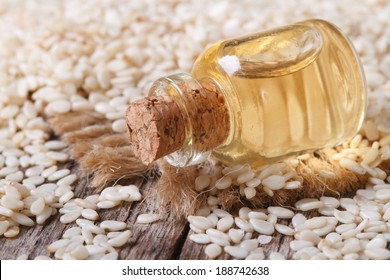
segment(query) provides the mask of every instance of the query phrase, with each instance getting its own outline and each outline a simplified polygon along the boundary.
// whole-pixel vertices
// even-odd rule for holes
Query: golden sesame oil
[[[320,20],[309,20],[264,32],[214,44],[203,53],[194,64],[192,75],[199,80],[212,80],[223,93],[227,101],[231,118],[231,127],[228,139],[220,146],[213,150],[213,155],[226,164],[250,163],[253,167],[273,162],[294,153],[301,153],[339,144],[356,134],[362,125],[366,109],[366,91],[364,74],[355,50],[349,40],[333,24]]]

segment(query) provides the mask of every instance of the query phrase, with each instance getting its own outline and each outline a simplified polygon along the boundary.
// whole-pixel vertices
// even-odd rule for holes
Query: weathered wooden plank
[[[136,218],[139,214],[153,211],[152,210],[149,203],[139,203],[123,203],[119,206],[111,209],[99,209],[100,220],[105,220],[112,219],[126,222],[133,232],[133,236],[128,244],[120,249],[120,259],[169,259],[176,258],[188,231],[185,218],[177,219],[167,214],[162,221],[152,224],[147,225],[135,224]],[[42,226],[35,226],[31,228],[21,227],[21,232],[18,237],[10,239],[3,237],[0,238],[0,259],[13,259],[22,254],[27,254],[31,260],[38,255],[47,255],[47,246],[54,241],[60,239],[65,230],[76,224],[64,225],[59,222],[59,213],[51,218]],[[90,180],[89,178],[82,178],[78,182],[74,190],[75,196],[83,198],[96,192],[96,189],[88,187]],[[141,187],[141,192],[146,193],[149,187],[153,187],[153,181],[145,182],[141,179],[132,182]],[[72,173],[78,172],[76,166],[72,171]]]
[[[193,242],[189,239],[190,231],[185,217],[175,217],[167,213],[162,220],[153,224],[142,225],[135,222],[138,215],[142,213],[148,213],[153,211],[153,205],[150,200],[136,203],[123,203],[119,206],[112,209],[103,209],[99,210],[100,220],[105,220],[110,219],[124,221],[134,233],[128,244],[119,249],[119,255],[121,259],[208,259],[204,252],[205,246],[200,245]],[[38,255],[47,255],[47,246],[54,241],[60,239],[64,231],[75,224],[64,225],[59,222],[59,215],[57,214],[48,221],[42,226],[36,226],[31,228],[21,227],[21,232],[19,236],[12,239],[0,237],[0,259],[14,259],[21,254],[28,254],[30,259]],[[272,242],[262,247],[267,257],[271,251],[279,251],[288,258],[292,258],[292,253],[289,248],[289,243],[292,237],[288,237],[275,233]],[[74,190],[75,196],[83,198],[99,191],[88,186],[91,178],[83,178],[79,173],[79,180]],[[145,194],[154,184],[153,180],[145,181],[141,178],[132,182],[140,187],[141,192]],[[68,166],[74,174],[78,171],[77,166]],[[226,254],[222,254],[218,259],[227,259],[230,257]],[[286,220],[281,222],[288,224]]]
[[[43,225],[39,225],[29,228],[21,226],[21,233],[16,237],[11,239],[3,237],[0,238],[0,259],[13,259],[22,254],[27,254],[31,260],[38,255],[48,255],[47,250],[48,245],[56,240],[60,239],[64,231],[75,224],[65,225],[59,222],[59,213],[58,215],[53,216]],[[88,185],[89,179],[87,178],[83,178],[79,179],[74,189],[75,195],[77,197],[85,197],[93,193],[96,189],[85,187]],[[73,171],[71,173],[76,173],[78,169],[72,163],[65,166]]]
[[[201,245],[194,242],[189,239],[189,236],[194,233],[194,232],[190,230],[186,239],[183,245],[179,258],[183,260],[198,260],[209,259],[205,253],[204,254],[204,250],[207,245]],[[226,254],[221,254],[217,259],[219,260],[228,259],[230,257]]]
[[[144,201],[140,203],[136,203],[134,208],[130,209],[130,212],[128,213],[127,222],[133,232],[133,236],[128,245],[121,248],[120,251],[120,259],[176,259],[188,230],[186,224],[186,220],[183,218],[177,218],[170,215],[168,213],[164,215],[162,220],[151,224],[137,224],[136,219],[139,214],[146,213],[151,213],[154,209],[150,201]],[[149,188],[153,188],[153,182],[147,182],[142,188],[141,192],[146,193]],[[118,219],[115,212],[110,211],[104,218],[110,217]],[[120,213],[124,212],[121,208]]]
[[[289,242],[294,239],[292,237],[284,236],[276,232],[272,235],[272,240],[269,244],[261,246],[263,248],[266,259],[271,252],[279,252],[284,255],[287,259],[291,259],[292,255],[292,252],[289,247]],[[192,241],[188,238],[187,238],[184,244],[180,255],[180,259],[209,259],[204,252],[204,250],[207,245],[203,245],[197,244]],[[220,260],[231,259],[230,255],[223,253],[216,259]],[[190,232],[190,234],[194,232]]]

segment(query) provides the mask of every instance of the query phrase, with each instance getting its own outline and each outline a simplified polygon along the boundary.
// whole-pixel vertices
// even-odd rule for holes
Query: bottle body
[[[191,75],[183,73],[161,78],[154,83],[147,98],[130,103],[126,117],[129,134],[135,155],[146,164],[163,157],[174,166],[192,165],[203,161],[212,153],[216,158],[227,165],[246,164],[256,167],[271,163],[294,154],[337,145],[354,136],[359,130],[365,117],[366,107],[366,88],[364,74],[357,55],[351,43],[334,25],[321,20],[308,20],[272,30],[214,44],[201,55],[194,64]]]
[[[322,20],[311,20],[233,40],[224,41],[211,46],[195,62],[191,75],[198,80],[212,80],[225,96],[230,115],[230,128],[229,135],[221,145],[213,150],[213,155],[227,165],[248,163],[254,166],[260,166],[280,159],[294,153],[300,153],[339,144],[356,134],[362,125],[366,109],[366,89],[363,71],[356,53],[350,42],[336,27]]]

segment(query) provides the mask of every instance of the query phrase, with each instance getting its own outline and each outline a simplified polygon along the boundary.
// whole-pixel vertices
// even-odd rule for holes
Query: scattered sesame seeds
[[[156,41],[172,47],[172,58],[159,54],[158,50],[148,49],[148,56],[142,54],[145,48],[142,31],[133,37],[123,36],[105,27],[106,23],[95,17],[91,12],[91,23],[80,24],[81,30],[58,19],[55,26],[35,25],[30,29],[21,29],[18,20],[12,13],[0,15],[6,22],[5,39],[1,39],[2,53],[13,54],[2,57],[4,64],[0,81],[2,88],[0,100],[0,234],[8,238],[18,236],[21,227],[42,224],[58,210],[62,221],[70,223],[81,217],[98,221],[98,213],[126,202],[139,201],[142,196],[136,186],[114,186],[116,191],[107,196],[88,198],[75,198],[72,187],[78,177],[70,171],[63,171],[62,163],[69,161],[66,142],[50,139],[52,133],[45,117],[71,112],[86,111],[98,113],[110,122],[114,131],[122,133],[125,129],[123,117],[127,102],[143,96],[141,89],[146,87],[156,78],[151,69],[160,70],[159,77],[178,68],[189,70],[194,59],[207,43],[216,41],[223,37],[229,37],[258,30],[258,26],[280,26],[280,17],[254,18],[246,13],[242,18],[227,19],[222,24],[205,21],[207,25],[206,32],[192,29],[194,22],[182,21],[189,33],[177,31],[160,36],[151,31],[146,34]],[[294,211],[313,211],[320,215],[336,218],[336,224],[329,219],[307,219],[299,214],[283,216],[271,209],[247,209],[240,211],[239,218],[221,211],[217,192],[213,194],[209,205],[202,212],[206,218],[211,210],[215,215],[208,218],[212,228],[224,234],[220,243],[228,244],[232,257],[251,259],[265,259],[263,250],[245,251],[238,249],[249,232],[262,245],[272,241],[272,236],[259,234],[250,221],[262,221],[283,232],[285,219],[290,220],[295,231],[294,237],[314,244],[294,252],[294,258],[305,259],[386,259],[390,258],[388,249],[383,248],[384,239],[380,236],[388,236],[390,214],[388,185],[390,176],[380,169],[380,161],[390,159],[390,132],[388,120],[388,73],[390,57],[386,52],[386,37],[379,25],[384,30],[388,23],[363,12],[370,20],[354,22],[352,39],[365,67],[369,92],[368,118],[361,132],[337,151],[333,158],[343,167],[359,175],[364,174],[370,177],[365,189],[358,190],[354,198],[356,205],[340,205],[341,199],[322,197],[317,201],[300,201]],[[302,182],[296,176],[295,168],[301,162],[311,158],[309,153],[281,163],[273,164],[260,171],[255,171],[246,166],[229,167],[220,175],[204,175],[194,183],[197,192],[208,191],[214,184],[217,191],[242,185],[245,198],[250,201],[261,192],[273,197],[281,189],[291,190],[302,187]],[[72,245],[72,241],[55,251],[54,257],[60,259],[98,258],[105,259],[118,259],[118,252],[110,252],[112,246],[120,244],[131,235],[127,232],[111,246],[105,238],[111,233],[91,221],[83,224],[99,234],[79,229],[68,232],[64,239],[80,236],[84,239],[83,244]],[[293,22],[302,14],[324,15],[319,13],[323,4],[319,3],[314,9],[312,5],[304,5],[297,15],[291,15],[289,6],[279,5],[278,15],[286,15],[286,22]],[[110,9],[136,12],[146,9],[155,12],[154,4],[134,4],[130,2],[114,6],[110,4]],[[339,5],[332,18],[342,29],[349,30],[352,23],[345,18],[346,5]],[[145,20],[141,26],[130,18],[111,17],[107,18],[108,23],[126,21],[125,31],[129,26],[137,31],[155,24]],[[231,12],[218,3],[211,3],[205,17],[212,15],[229,18]],[[47,17],[64,16],[54,5],[41,10],[38,2],[30,5]],[[211,242],[204,251],[211,259],[222,255],[223,247]],[[328,170],[320,170],[317,175],[325,179],[336,178],[336,174]],[[94,11],[101,11],[100,6],[87,0],[84,5]],[[103,35],[89,38],[91,25],[93,30],[101,29]],[[386,11],[385,4],[376,5],[374,0],[370,7]],[[90,234],[98,236],[99,244],[90,244]],[[282,258],[280,254],[274,252],[266,256],[270,259]],[[69,17],[77,23],[84,19],[69,13]],[[68,59],[67,50],[71,50],[77,64]],[[91,92],[88,97],[77,95],[80,88],[84,92]],[[72,11],[73,1],[66,1],[67,10]],[[150,220],[150,216],[139,216],[139,220]],[[71,33],[79,39],[65,39]],[[182,3],[184,9],[191,7],[191,3]],[[166,9],[173,9],[174,5],[164,4]],[[29,41],[32,35],[37,39],[37,43]],[[250,8],[262,9],[261,3]],[[55,30],[63,30],[59,37]],[[46,255],[35,259],[49,259]],[[44,186],[49,181],[54,185]],[[190,44],[174,43],[186,41]],[[12,34],[17,30],[17,38]],[[240,11],[234,7],[230,10]],[[19,257],[25,259],[27,254]],[[181,40],[170,40],[174,37]]]

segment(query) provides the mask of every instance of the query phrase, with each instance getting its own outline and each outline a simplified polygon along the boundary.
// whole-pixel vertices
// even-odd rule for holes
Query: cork
[[[224,142],[229,133],[230,126],[229,115],[225,99],[223,95],[214,84],[203,82],[201,90],[193,90],[189,92],[187,99],[188,107],[193,108],[190,112],[190,116],[192,125],[194,144],[195,149],[202,152],[211,150]]]
[[[147,165],[160,158],[181,149],[185,143],[188,130],[192,133],[192,144],[194,149],[199,152],[210,150],[219,145],[226,139],[229,133],[229,116],[223,95],[211,84],[204,84],[202,88],[194,89],[187,88],[186,84],[184,83],[178,85],[183,92],[184,103],[188,112],[188,116],[185,116],[173,99],[167,96],[148,97],[131,103],[128,108],[126,116],[129,138],[135,154],[143,163]],[[188,117],[190,121],[192,127],[188,127]]]
[[[148,165],[155,160],[171,153],[177,150],[183,145],[185,138],[185,127],[184,120],[178,107],[174,101],[170,98],[165,96],[158,96],[156,97],[148,97],[131,103],[128,107],[126,117],[129,137],[135,156],[141,160],[144,164]]]

